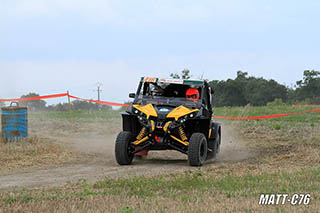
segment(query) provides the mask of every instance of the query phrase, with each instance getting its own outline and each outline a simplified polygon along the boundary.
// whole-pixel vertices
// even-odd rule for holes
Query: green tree
[[[280,84],[273,80],[268,80],[261,78],[250,77],[247,82],[246,86],[245,87],[245,92],[244,92],[247,102],[258,106],[265,105],[269,102],[273,102],[276,98],[281,99],[286,102],[288,94],[287,89],[284,85],[280,85]]]
[[[54,111],[60,111],[58,112],[68,111],[69,109],[69,104],[67,103],[59,103],[54,106]]]
[[[28,110],[33,111],[42,111],[46,110],[46,101],[42,100],[32,100],[28,101],[21,101],[18,103],[22,106],[24,106],[28,107]],[[34,97],[38,97],[41,95],[34,93],[29,93],[25,95],[20,96],[22,97],[20,98],[29,98]]]
[[[225,84],[225,87],[223,91],[223,102],[222,100],[223,105],[228,106],[242,106],[247,104],[247,101],[243,93],[243,86],[240,82],[236,80],[228,79]]]
[[[241,81],[246,80],[246,79],[248,75],[248,73],[246,72],[242,72],[240,69],[238,72],[237,70],[237,75],[236,80],[237,80]]]
[[[94,110],[107,109],[111,109],[111,106],[103,105],[97,103],[87,102],[89,101],[78,100],[74,100],[76,101],[72,101],[72,109],[75,110]]]
[[[213,102],[214,106],[243,106],[249,103],[253,105],[264,105],[272,101],[277,98],[281,99],[286,102],[288,95],[287,88],[273,80],[268,80],[261,78],[249,77],[247,72],[238,71],[236,79],[229,79],[226,81],[217,81],[217,80],[209,82],[209,84],[215,92],[213,96]]]
[[[98,108],[97,104],[95,104],[91,102],[80,100],[76,100],[72,101],[72,109],[75,110],[97,110]]]
[[[301,101],[308,99],[310,99],[310,103],[313,104],[320,104],[320,73],[319,71],[311,70],[305,70],[303,74],[303,80],[301,80],[296,82],[296,87],[295,94],[293,95],[296,100]]]
[[[171,73],[170,76],[171,77],[175,79],[189,79],[191,78],[190,71],[189,69],[185,69],[181,71],[181,74],[175,73]]]

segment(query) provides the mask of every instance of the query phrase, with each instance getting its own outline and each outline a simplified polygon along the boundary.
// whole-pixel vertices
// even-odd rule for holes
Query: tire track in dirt
[[[107,177],[114,178],[135,176],[142,175],[150,175],[174,173],[182,171],[198,169],[195,167],[189,167],[187,160],[187,156],[175,151],[158,151],[150,152],[147,158],[140,160],[134,159],[133,165],[127,166],[120,166],[115,162],[114,151],[115,134],[107,134],[103,135],[90,132],[91,133],[79,133],[71,134],[67,137],[53,137],[61,143],[68,149],[81,153],[88,160],[77,163],[66,165],[56,168],[51,168],[28,172],[12,174],[10,175],[0,176],[0,190],[5,190],[17,188],[30,188],[60,186],[69,183],[75,183],[81,179],[85,179],[89,182],[97,181]],[[223,125],[222,134],[222,143],[220,152],[217,160],[210,160],[203,167],[208,167],[215,164],[219,164],[242,161],[248,158],[252,155],[246,147],[244,142],[229,125]]]

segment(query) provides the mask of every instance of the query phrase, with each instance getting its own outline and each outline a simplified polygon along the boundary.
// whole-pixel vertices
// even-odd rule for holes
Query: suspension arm
[[[147,148],[153,144],[149,143],[147,144],[142,147],[138,149],[133,151],[132,153],[131,151],[131,154],[135,154],[146,149]]]

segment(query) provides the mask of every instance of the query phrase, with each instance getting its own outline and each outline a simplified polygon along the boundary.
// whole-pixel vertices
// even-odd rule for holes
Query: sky
[[[303,77],[303,71],[309,69],[320,70],[320,30],[319,26],[320,16],[320,1],[277,0],[197,0],[89,0],[0,0],[0,98],[17,98],[30,92],[45,95],[69,91],[73,95],[91,99],[97,99],[96,87],[99,82],[102,86],[101,99],[106,101],[121,102],[129,100],[128,93],[135,92],[140,76],[169,77],[170,73],[178,73],[185,69],[189,69],[193,78],[203,77],[210,80],[224,80],[235,77],[238,70],[248,72],[250,76],[262,77],[275,80],[288,86],[292,86]],[[46,101],[50,104],[67,101],[65,98]]]

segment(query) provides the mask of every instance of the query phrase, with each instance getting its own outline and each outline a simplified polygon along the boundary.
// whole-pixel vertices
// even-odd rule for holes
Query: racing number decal
[[[150,82],[155,83],[157,79],[158,78],[152,77],[153,78],[149,77],[145,77],[144,80],[144,82]]]

